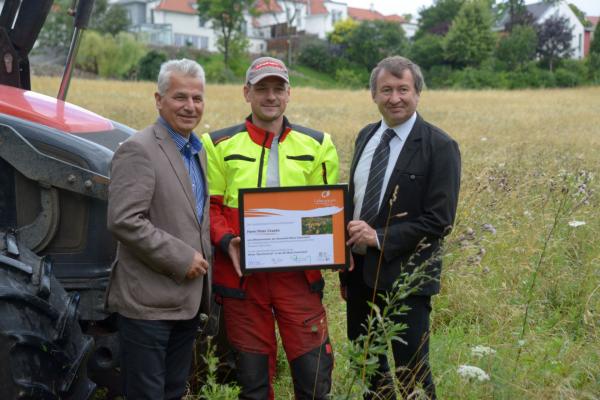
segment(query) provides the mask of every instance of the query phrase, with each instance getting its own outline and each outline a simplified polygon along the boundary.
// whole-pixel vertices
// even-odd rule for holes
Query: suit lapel
[[[355,148],[354,155],[351,166],[350,175],[351,179],[353,180],[355,170],[366,145],[370,139],[379,128],[381,124],[381,122],[373,124],[370,130],[364,137],[361,142],[357,143],[357,147]]]
[[[383,199],[385,201],[392,196],[397,180],[398,174],[405,170],[414,156],[421,148],[422,134],[421,126],[422,122],[421,117],[417,114],[417,119],[414,124],[398,157],[388,183]]]
[[[192,208],[194,212],[194,216],[196,214],[195,198],[193,194],[190,178],[183,162],[181,154],[178,150],[174,142],[170,137],[166,129],[160,123],[156,123],[154,129],[158,144],[161,149],[165,154],[182,187],[189,204]]]
[[[203,145],[201,150],[198,154],[199,163],[202,171],[204,187],[204,195],[205,201],[209,198],[208,194],[207,177],[207,157],[206,152],[204,147]]]

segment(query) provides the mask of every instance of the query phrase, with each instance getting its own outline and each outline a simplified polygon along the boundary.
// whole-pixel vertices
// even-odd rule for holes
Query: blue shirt
[[[158,121],[166,128],[174,142],[182,157],[185,166],[190,177],[193,192],[195,197],[198,221],[201,225],[204,206],[204,181],[200,164],[197,156],[203,147],[201,142],[192,131],[188,141],[182,135],[178,133],[160,116]]]

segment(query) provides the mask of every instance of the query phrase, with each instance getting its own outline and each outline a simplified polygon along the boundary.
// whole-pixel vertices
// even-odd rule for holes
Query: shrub
[[[588,73],[588,78],[591,83],[600,84],[600,53],[590,53],[587,58],[586,62]],[[599,41],[600,43],[600,38]]]
[[[442,88],[452,86],[452,75],[453,71],[451,67],[447,65],[435,65],[426,72],[424,74],[425,80],[428,87],[433,88]]]
[[[202,62],[205,72],[207,82],[214,83],[230,83],[239,81],[242,79],[241,76],[237,76],[231,68],[226,68],[222,57],[213,57],[205,61]]]
[[[534,88],[547,88],[556,86],[555,78],[553,73],[547,70],[540,68],[533,62],[526,65],[525,67],[518,71],[510,72],[507,74],[508,88],[512,89],[527,88],[531,87]]]
[[[368,87],[369,78],[369,74],[365,71],[356,69],[342,68],[336,70],[335,79],[341,86],[351,88],[363,88]]]
[[[160,68],[161,64],[167,60],[167,56],[164,52],[155,50],[151,50],[142,57],[139,62],[138,71],[138,79],[152,81],[156,81]]]
[[[554,74],[556,79],[557,86],[562,87],[572,87],[576,86],[580,84],[582,79],[580,75],[573,71],[563,67],[559,67],[561,68],[557,68]]]
[[[84,37],[80,49],[77,65],[85,71],[95,73],[105,78],[112,78],[125,79],[135,77],[139,61],[145,54],[146,50],[143,44],[139,43],[132,34],[122,32],[115,36],[108,34],[101,35],[99,32],[89,31]]]
[[[526,63],[534,59],[536,51],[537,39],[537,35],[535,29],[530,26],[521,26],[519,25],[514,27],[513,31],[508,35],[501,38],[496,49],[496,56],[505,66],[507,70],[521,67]]]
[[[309,67],[321,72],[333,72],[335,65],[335,60],[332,55],[327,42],[317,39],[310,39],[304,41],[300,46],[300,52],[298,58],[299,64]]]
[[[505,88],[509,86],[505,74],[500,72],[495,72],[488,68],[479,69],[471,68],[466,68],[460,71],[456,71],[453,75],[453,86],[459,88],[475,89],[494,88]]]

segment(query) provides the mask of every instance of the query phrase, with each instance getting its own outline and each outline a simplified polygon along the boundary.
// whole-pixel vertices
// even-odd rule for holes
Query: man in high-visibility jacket
[[[274,399],[272,380],[275,370],[277,346],[275,332],[276,320],[292,374],[296,399],[325,399],[330,391],[333,356],[328,335],[326,313],[321,301],[324,282],[319,270],[276,272],[256,272],[242,278],[239,262],[240,245],[238,211],[238,189],[243,188],[337,184],[339,164],[336,150],[328,134],[290,123],[284,115],[290,94],[290,88],[287,67],[279,59],[263,57],[254,61],[247,71],[244,95],[253,113],[241,124],[203,135],[202,140],[208,159],[208,177],[210,197],[211,239],[216,248],[213,283],[213,288],[222,305],[227,337],[236,354],[237,381],[241,388],[240,399]]]

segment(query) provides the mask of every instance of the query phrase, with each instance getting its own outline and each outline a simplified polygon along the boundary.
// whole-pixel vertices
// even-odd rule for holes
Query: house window
[[[332,10],[332,25],[335,25],[336,22],[342,19],[342,12],[339,10]]]
[[[208,49],[209,38],[204,36],[200,36],[199,39],[199,48],[202,49]]]
[[[202,36],[191,35],[179,34],[174,34],[174,45],[180,47],[188,46],[200,49],[208,49],[208,37]]]
[[[200,16],[198,16],[198,26],[202,28],[203,27],[204,27],[207,21],[208,20]]]

